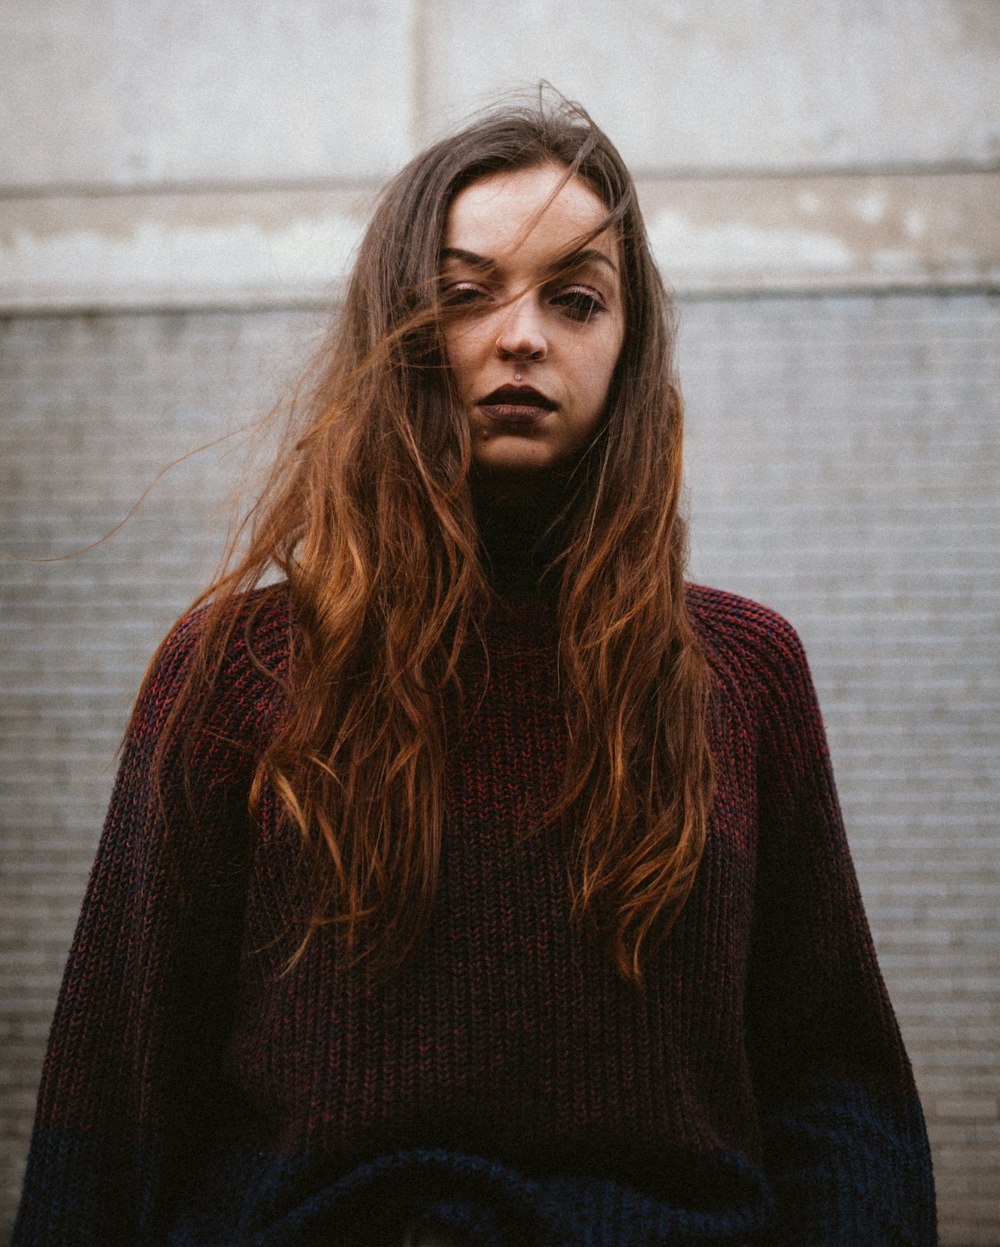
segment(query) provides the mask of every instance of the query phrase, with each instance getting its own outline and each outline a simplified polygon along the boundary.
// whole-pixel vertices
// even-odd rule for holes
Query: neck
[[[546,523],[558,516],[570,499],[572,470],[556,468],[532,472],[493,471],[473,465],[469,479],[477,510],[481,507],[544,517]]]
[[[475,480],[472,491],[476,517],[487,569],[494,586],[499,592],[511,594],[552,593],[558,578],[558,570],[547,573],[546,569],[562,548],[560,519],[567,503],[565,488],[552,489],[550,482],[537,481],[529,496],[527,492],[484,488]]]

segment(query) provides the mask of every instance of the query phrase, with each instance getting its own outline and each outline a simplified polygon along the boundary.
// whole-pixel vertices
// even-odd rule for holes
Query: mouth
[[[558,405],[542,393],[530,386],[506,385],[493,391],[477,401],[476,406],[490,419],[503,423],[529,423],[540,419],[546,412],[555,410]]]

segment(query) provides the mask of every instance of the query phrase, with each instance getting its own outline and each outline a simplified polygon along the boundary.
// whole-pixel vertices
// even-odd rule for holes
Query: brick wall
[[[681,358],[688,408],[694,576],[761,598],[790,615],[806,641],[826,715],[838,781],[879,951],[924,1096],[937,1167],[943,1244],[980,1247],[1000,1241],[1000,1057],[1000,939],[994,842],[1000,787],[996,764],[1000,717],[1000,581],[997,562],[1000,455],[1000,300],[983,295],[888,295],[689,299],[683,305]],[[167,626],[211,572],[222,529],[218,506],[242,465],[240,450],[219,446],[173,468],[122,532],[90,553],[63,562],[1,564],[0,941],[4,958],[0,988],[1,1234],[13,1212],[47,1025],[112,777],[114,751],[145,663]],[[267,312],[27,317],[0,320],[0,403],[4,427],[0,483],[0,547],[30,557],[53,556],[94,540],[119,520],[161,466],[264,409],[322,328],[315,312]]]
[[[1000,1244],[1000,874],[996,852],[1000,799],[1000,494],[1000,301],[987,297],[922,296],[708,301],[686,308],[682,358],[689,409],[689,478],[693,495],[693,573],[771,603],[792,618],[806,642],[827,723],[839,789],[883,970],[902,1025],[923,1098],[935,1158],[942,1242],[968,1247]]]

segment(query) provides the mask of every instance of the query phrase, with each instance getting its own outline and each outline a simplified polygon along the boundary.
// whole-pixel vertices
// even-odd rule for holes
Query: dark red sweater
[[[540,598],[507,599],[487,625],[490,679],[473,725],[453,746],[448,773],[448,828],[434,922],[418,954],[389,985],[375,990],[339,964],[333,942],[321,933],[291,973],[280,973],[298,938],[287,922],[299,906],[295,839],[266,798],[260,829],[250,829],[245,810],[252,763],[282,711],[277,685],[258,670],[286,667],[290,633],[280,590],[266,590],[250,653],[238,628],[210,709],[211,737],[198,751],[193,784],[200,817],[174,829],[166,849],[149,770],[154,746],[191,654],[198,617],[176,629],[140,699],[63,985],[44,1074],[15,1244],[384,1244],[413,1218],[483,1245],[827,1244],[831,1247],[928,1247],[935,1239],[930,1163],[919,1101],[873,951],[841,823],[820,716],[802,649],[789,624],[760,605],[708,589],[691,588],[688,601],[715,676],[711,734],[718,781],[706,851],[691,899],[638,993],[616,975],[602,939],[570,923],[565,833],[517,834],[558,792],[565,748],[552,605]],[[482,678],[482,652],[470,648],[465,679]],[[175,775],[166,798],[184,809]]]

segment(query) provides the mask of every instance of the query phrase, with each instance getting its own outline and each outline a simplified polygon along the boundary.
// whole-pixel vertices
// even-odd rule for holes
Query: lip
[[[547,413],[556,409],[558,405],[547,396],[530,385],[507,384],[496,389],[477,401],[476,406],[489,418],[500,423],[510,423],[529,424],[538,421]]]

